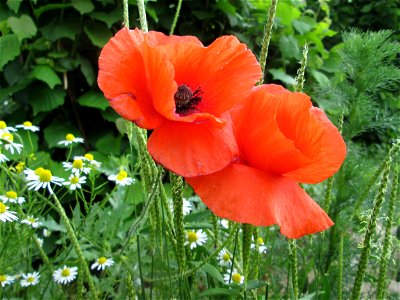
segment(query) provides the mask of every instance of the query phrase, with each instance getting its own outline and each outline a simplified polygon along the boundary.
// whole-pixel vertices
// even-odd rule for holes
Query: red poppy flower
[[[334,224],[323,210],[311,198],[304,190],[299,187],[298,182],[309,183],[317,183],[333,175],[340,167],[346,155],[346,147],[340,133],[321,110],[313,106],[308,96],[301,93],[292,93],[277,85],[263,85],[253,89],[251,96],[232,110],[232,117],[240,153],[240,160],[213,174],[186,179],[207,206],[218,216],[239,222],[262,226],[279,225],[282,234],[290,238],[296,238],[324,230]]]
[[[154,129],[148,141],[148,149],[153,158],[162,165],[178,174],[189,177],[212,173],[225,167],[239,154],[227,111],[249,94],[251,89],[261,76],[261,69],[254,55],[233,36],[222,36],[206,47],[195,37],[166,36],[158,32],[145,33],[137,29],[131,30],[124,28],[119,31],[107,44],[102,51],[99,60],[98,84],[113,108],[123,117],[134,122],[142,128]]]

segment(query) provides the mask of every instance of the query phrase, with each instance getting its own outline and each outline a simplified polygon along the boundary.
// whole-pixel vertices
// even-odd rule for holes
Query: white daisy
[[[35,235],[34,237],[38,243],[40,247],[43,247],[44,240],[43,239],[38,237]]]
[[[63,179],[52,175],[51,171],[43,168],[38,168],[34,170],[32,170],[28,169],[24,171],[26,175],[26,180],[30,182],[27,183],[28,189],[33,190],[33,189],[37,191],[41,188],[45,189],[47,188],[50,193],[53,194],[53,191],[50,184],[52,183],[56,185],[62,185]]]
[[[53,274],[53,278],[56,283],[63,284],[67,284],[73,281],[77,276],[78,272],[78,268],[76,267],[69,267],[65,265],[63,266],[65,267],[56,270]]]
[[[113,265],[114,264],[114,260],[111,258],[109,258],[109,259],[103,256],[97,259],[96,262],[91,265],[91,268],[92,270],[97,268],[98,272],[99,270],[103,270],[107,267],[109,267]]]
[[[68,186],[69,186],[69,189],[72,190],[81,189],[81,185],[86,183],[86,177],[84,176],[80,176],[76,174],[71,174],[68,180],[68,181],[63,182],[63,185]]]
[[[12,276],[4,274],[0,274],[0,285],[3,287],[10,284],[14,282],[15,278]]]
[[[66,171],[67,171],[71,170],[73,174],[78,175],[82,173],[88,174],[90,172],[91,168],[87,167],[85,167],[84,161],[80,159],[73,159],[75,160],[71,163],[72,162],[63,162],[63,165]]]
[[[260,237],[258,237],[256,241],[256,243],[252,242],[251,247],[251,249],[256,249],[256,244],[258,245],[258,250],[261,255],[261,253],[265,253],[267,252],[267,248],[264,244],[264,242],[262,238]]]
[[[27,121],[23,122],[23,124],[16,125],[16,128],[23,128],[24,130],[28,130],[34,132],[38,131],[41,129],[37,126],[34,126],[30,121]]]
[[[195,247],[203,245],[207,240],[207,235],[200,229],[195,232],[193,231],[188,231],[187,234],[187,240],[184,245],[188,245],[189,243],[190,249],[196,248]]]
[[[38,218],[34,218],[34,216],[28,216],[27,218],[22,220],[21,223],[29,225],[33,228],[36,228],[38,227],[43,224],[37,220],[39,220]]]
[[[0,135],[2,135],[4,133],[8,133],[17,131],[16,129],[12,127],[8,127],[5,121],[1,120],[0,121]]]
[[[94,156],[92,154],[88,153],[87,153],[83,156],[75,156],[74,159],[80,159],[85,161],[97,168],[101,166],[101,162],[94,160]]]
[[[222,266],[229,267],[231,264],[232,263],[231,259],[231,255],[225,248],[221,250],[218,255],[219,264]]]
[[[227,273],[224,274],[224,280],[226,284],[230,284],[232,282],[236,284],[243,284],[244,280],[244,276],[243,276],[235,269],[233,269],[232,272],[232,277],[231,274],[231,270],[228,270]]]
[[[51,235],[51,231],[47,230],[49,229],[44,228],[42,233],[44,237],[49,237]]]
[[[1,153],[0,154],[0,163],[2,163],[8,161],[9,161],[9,160],[6,155],[5,155]]]
[[[8,211],[9,207],[5,205],[1,202],[0,203],[0,220],[3,222],[12,222],[19,219],[18,218],[16,215],[16,212],[12,211]]]
[[[118,174],[114,175],[115,174],[108,176],[108,179],[111,181],[115,181],[116,184],[119,185],[123,186],[130,185],[135,181],[133,178],[129,177],[128,176],[127,172],[123,170],[121,170]]]
[[[84,139],[79,137],[75,137],[73,134],[69,133],[68,133],[65,138],[65,140],[59,141],[58,144],[66,146],[68,146],[74,143],[83,143],[84,141]]]
[[[40,275],[38,272],[34,272],[32,273],[22,274],[22,278],[23,278],[20,283],[22,287],[32,286],[37,285],[39,282]]]
[[[220,224],[223,228],[228,229],[229,227],[229,221],[225,219],[221,219],[220,222]]]
[[[183,198],[183,215],[185,215],[189,214],[192,210],[192,203],[188,200],[185,198]]]
[[[18,197],[17,193],[15,191],[9,190],[11,191],[7,191],[3,196],[0,196],[0,200],[1,200],[5,203],[9,202],[11,203],[15,203],[22,204],[25,202],[25,198],[23,197]]]
[[[0,137],[1,140],[5,143],[4,148],[13,155],[15,150],[19,155],[22,151],[23,146],[22,144],[14,143],[14,136],[10,133],[3,133]]]

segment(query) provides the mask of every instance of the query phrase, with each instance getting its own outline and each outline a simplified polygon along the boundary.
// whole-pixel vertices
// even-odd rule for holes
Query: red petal
[[[191,185],[202,200],[214,213],[220,217],[242,223],[246,223],[258,226],[269,226],[275,224],[279,225],[281,233],[289,238],[298,238],[305,235],[323,231],[334,224],[326,214],[294,181],[281,176],[277,176],[240,164],[232,164],[221,171],[205,176],[186,178],[187,182]]]
[[[148,141],[148,150],[152,157],[159,163],[168,169],[182,176],[190,177],[207,174],[218,171],[225,167],[233,160],[237,157],[237,147],[230,122],[224,128],[215,128],[210,122],[196,123],[166,122],[160,127],[154,130]]]

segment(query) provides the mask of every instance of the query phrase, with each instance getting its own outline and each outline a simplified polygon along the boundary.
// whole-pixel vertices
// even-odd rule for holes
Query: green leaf
[[[112,25],[121,20],[121,13],[120,8],[117,7],[117,8],[110,12],[104,13],[106,12],[100,12],[96,11],[90,14],[90,16],[94,19],[104,22],[110,29]]]
[[[324,74],[323,73],[318,71],[314,69],[311,69],[310,72],[311,74],[318,83],[320,86],[327,87],[329,86],[330,82],[329,78]]]
[[[206,264],[201,267],[201,270],[207,273],[218,281],[222,283],[224,283],[224,281],[223,277],[220,272],[219,272],[217,268],[210,264]]]
[[[9,87],[0,89],[0,100],[2,100],[17,92],[22,90],[26,88],[32,81],[32,79],[24,78],[23,80],[19,81],[19,83],[18,84],[14,84]]]
[[[0,71],[2,70],[5,65],[6,64],[10,61],[19,56],[20,52],[20,42],[17,35],[15,34],[9,34],[0,37]]]
[[[22,2],[22,0],[7,0],[7,6],[8,6],[10,10],[14,11],[14,13],[18,13],[19,8]]]
[[[89,91],[77,99],[77,101],[80,105],[90,107],[96,108],[100,109],[104,111],[108,106],[109,108],[109,103],[106,99],[103,94],[97,91]]]
[[[276,16],[281,24],[286,26],[287,28],[291,29],[292,25],[292,21],[297,19],[301,16],[301,12],[295,7],[285,1],[279,1],[277,7]]]
[[[197,222],[202,221],[207,218],[211,215],[211,212],[209,210],[205,210],[207,211],[204,211],[193,213],[190,214],[185,216],[184,219],[185,222]]]
[[[31,72],[30,76],[44,82],[52,89],[56,86],[56,85],[61,84],[61,80],[51,67],[47,65],[37,65],[39,66],[35,66]]]
[[[291,58],[295,58],[298,60],[302,59],[301,58],[301,51],[299,47],[298,42],[294,36],[292,35],[282,35],[279,40],[279,48],[284,58],[291,59]]]
[[[83,15],[84,14],[88,13],[93,11],[95,7],[94,7],[93,3],[89,0],[72,0],[72,6]]]
[[[51,90],[46,86],[40,85],[36,85],[30,89],[28,95],[29,93],[29,103],[32,107],[34,116],[40,112],[47,112],[52,110],[57,107],[63,105],[65,96],[65,91],[60,88],[58,88]]]
[[[96,22],[97,23],[88,24],[84,26],[84,30],[87,35],[94,45],[99,47],[103,47],[108,41],[112,36],[112,35],[111,31],[107,28],[107,26],[102,23]]]
[[[259,288],[265,286],[267,283],[265,281],[255,280],[249,280],[247,283],[246,289],[248,290],[253,289]]]
[[[292,23],[294,28],[302,35],[310,31],[316,25],[316,21],[312,18],[310,17],[304,16],[297,20],[293,20],[293,22]]]
[[[110,107],[108,107],[103,113],[103,111],[101,112],[104,119],[110,122],[115,122],[120,116]],[[1,89],[0,92],[1,94]]]
[[[269,69],[269,73],[273,74],[272,75],[274,80],[279,80],[288,85],[295,85],[296,83],[296,82],[295,78],[289,75],[282,70],[284,69]]]
[[[80,65],[80,69],[86,80],[89,86],[92,86],[95,81],[95,74],[92,66],[89,60],[85,57],[81,55],[80,54],[78,58]]]
[[[120,155],[121,137],[116,137],[111,134],[106,134],[96,142],[96,147],[99,151],[105,153],[103,154],[107,154]]]
[[[237,289],[221,288],[212,288],[206,290],[199,295],[199,297],[219,296],[230,296],[232,297],[237,296],[240,292],[241,291]],[[231,298],[233,299],[235,298]]]
[[[51,23],[41,28],[40,29],[40,30],[42,34],[46,39],[51,41],[55,41],[62,38],[66,38],[70,39],[74,41],[76,36],[80,31],[80,22],[79,22],[72,20],[67,20],[69,21],[64,21],[60,23],[54,24],[56,23]]]
[[[80,135],[78,131],[74,128],[68,124],[64,123],[54,122],[43,130],[45,140],[50,148],[59,147],[65,147],[58,144],[59,141],[65,140],[65,138],[66,134],[70,133],[77,137],[81,136]]]
[[[20,18],[14,17],[9,17],[7,21],[11,29],[18,37],[21,42],[23,39],[30,38],[36,35],[37,31],[36,25],[34,23],[30,16],[24,15],[23,14]]]

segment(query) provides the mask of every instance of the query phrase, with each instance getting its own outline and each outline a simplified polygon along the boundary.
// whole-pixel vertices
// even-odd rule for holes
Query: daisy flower
[[[94,160],[94,156],[92,155],[93,154],[87,153],[83,156],[75,156],[74,159],[78,159],[83,160],[89,163],[89,164],[94,166],[98,168],[99,167],[101,166],[101,162]]]
[[[83,172],[83,173],[87,174],[89,173],[91,169],[87,167],[85,167],[84,161],[81,159],[73,159],[75,160],[71,163],[72,162],[63,162],[63,165],[66,171],[67,171],[71,170],[73,174],[78,175]]]
[[[5,122],[1,120],[0,121],[0,135],[4,133],[8,133],[17,131],[16,129],[12,127],[8,127],[6,123],[7,122]]]
[[[183,211],[183,215],[186,215],[190,213],[192,209],[192,205],[190,201],[185,198],[183,198],[183,205],[182,207]],[[170,209],[173,213],[173,205],[172,200],[170,197],[171,202],[169,204]]]
[[[43,247],[44,240],[43,239],[38,237],[35,235],[34,237],[41,248],[42,247]]]
[[[5,205],[1,202],[0,203],[0,220],[3,222],[8,222],[6,221],[12,222],[19,219],[18,218],[16,215],[16,212],[12,211],[8,211],[9,207]]]
[[[28,189],[33,190],[33,189],[37,191],[41,188],[47,188],[52,195],[53,191],[50,184],[51,183],[52,183],[56,185],[62,185],[63,179],[52,175],[51,171],[43,168],[38,168],[34,170],[29,169],[24,171],[26,175],[26,180],[30,182],[27,183]]]
[[[73,134],[69,133],[68,133],[65,138],[65,140],[59,141],[58,144],[66,146],[68,146],[74,143],[83,143],[84,141],[84,139],[79,137],[75,137]]]
[[[73,281],[77,276],[78,272],[78,268],[76,267],[69,267],[65,265],[63,266],[65,267],[56,270],[53,274],[53,278],[56,283],[63,284],[67,284]]]
[[[109,267],[113,265],[114,264],[114,260],[111,258],[109,258],[109,259],[103,256],[97,259],[96,262],[91,265],[91,268],[92,270],[97,268],[98,272],[99,270],[103,270],[107,267]]]
[[[230,284],[232,282],[236,284],[243,284],[244,280],[244,276],[239,273],[236,269],[233,269],[232,272],[232,277],[231,274],[231,270],[228,270],[227,273],[224,274],[224,280],[226,284]]]
[[[27,218],[22,220],[21,223],[23,223],[29,225],[33,228],[35,228],[39,227],[42,223],[37,221],[40,219],[36,218],[32,217],[34,216],[28,216]]]
[[[15,278],[12,276],[4,274],[0,274],[0,285],[3,287],[10,284],[14,282]]]
[[[10,133],[3,133],[0,137],[1,140],[5,141],[5,143],[4,148],[12,154],[14,154],[14,150],[15,151],[19,154],[23,151],[22,150],[23,145],[18,143],[14,143],[13,140],[14,140],[14,136]]]
[[[49,237],[51,235],[51,231],[50,231],[46,228],[44,228],[42,233],[44,237]]]
[[[27,121],[23,122],[23,124],[16,125],[16,128],[23,128],[24,130],[28,130],[34,132],[38,131],[40,130],[38,126],[34,126],[30,121]]]
[[[251,249],[256,249],[256,245],[258,246],[258,250],[261,255],[261,253],[265,253],[267,252],[267,248],[264,244],[264,242],[262,238],[260,237],[258,237],[256,241],[256,243],[254,243],[254,240],[251,245]]]
[[[32,273],[22,274],[23,279],[21,280],[20,285],[24,287],[37,285],[39,281],[40,275],[38,272],[34,272]]]
[[[25,202],[25,198],[23,197],[18,197],[17,193],[14,191],[10,190],[5,193],[5,195],[1,196],[0,195],[0,200],[1,200],[5,203],[9,202],[11,203],[15,203],[22,204]]]
[[[108,176],[108,179],[111,181],[116,181],[114,182],[118,185],[124,186],[132,184],[134,181],[134,179],[128,176],[127,172],[123,170],[121,170],[118,174],[114,175],[115,174]]]
[[[220,224],[223,228],[228,229],[229,227],[229,221],[225,219],[221,219],[220,222]]]
[[[5,155],[1,153],[0,154],[0,163],[4,162],[9,161],[9,160],[6,155]]]
[[[222,266],[228,267],[230,266],[232,262],[231,261],[231,256],[229,252],[228,252],[225,248],[221,250],[218,255],[219,264]]]
[[[84,176],[79,176],[79,174],[71,174],[68,180],[68,181],[63,182],[63,185],[68,186],[70,190],[74,190],[79,189],[81,188],[81,184],[85,184],[86,182],[86,177]]]
[[[190,249],[196,248],[195,247],[203,245],[207,240],[207,236],[201,229],[196,231],[188,231],[187,234],[187,240],[184,245],[188,245],[189,243]]]

